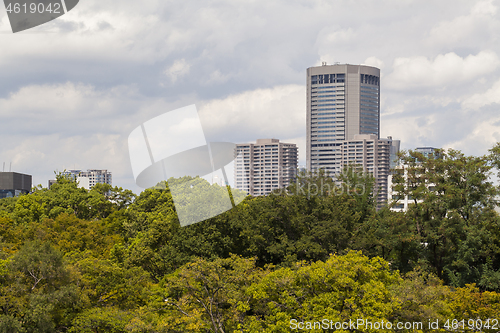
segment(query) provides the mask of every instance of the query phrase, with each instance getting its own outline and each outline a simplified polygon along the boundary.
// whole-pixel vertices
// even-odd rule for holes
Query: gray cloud
[[[34,183],[46,184],[56,168],[106,168],[113,171],[114,184],[138,190],[133,183],[126,143],[129,132],[145,121],[170,110],[196,103],[201,115],[207,119],[207,134],[212,140],[244,142],[268,136],[298,143],[302,161],[305,151],[305,69],[322,62],[364,63],[382,67],[382,135],[401,139],[403,148],[413,148],[419,145],[459,148],[469,153],[484,153],[499,138],[500,128],[497,117],[499,82],[499,35],[498,1],[417,1],[413,0],[353,1],[256,1],[248,2],[216,1],[122,1],[118,4],[94,0],[85,0],[61,18],[25,32],[12,35],[4,9],[0,11],[0,130],[1,135],[0,162],[13,161],[13,169],[34,174]]]

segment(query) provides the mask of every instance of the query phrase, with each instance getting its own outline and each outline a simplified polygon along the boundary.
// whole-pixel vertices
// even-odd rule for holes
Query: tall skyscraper
[[[295,180],[297,169],[297,160],[298,162],[297,148],[295,144],[279,142],[279,139],[258,139],[256,144],[237,144],[235,154],[234,174],[235,188],[242,190],[253,196],[266,195],[270,193],[274,190],[286,187]]]
[[[307,119],[306,166],[308,171],[317,171],[323,168],[331,174],[335,174],[341,171],[342,159],[341,147],[344,140],[352,140],[357,134],[371,134],[380,137],[380,69],[371,66],[343,64],[327,65],[325,62],[322,66],[307,68]]]

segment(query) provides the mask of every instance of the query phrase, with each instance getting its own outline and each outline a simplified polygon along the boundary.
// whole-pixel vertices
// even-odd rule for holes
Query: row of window
[[[311,89],[311,93],[323,93],[328,89],[336,89],[340,91],[343,91],[344,89],[344,85],[330,85],[330,86],[312,87]]]
[[[377,113],[378,115],[378,107],[360,107],[360,110],[363,111],[368,111],[373,113]]]
[[[374,75],[360,74],[360,79],[362,84],[367,84],[379,86],[379,77]]]
[[[344,126],[344,122],[343,120],[341,121],[337,121],[335,124],[337,125],[333,125],[327,126],[323,125],[323,128],[328,127],[339,128],[343,128]],[[322,128],[322,125],[318,126],[318,124],[323,124],[326,122],[311,122],[311,128]],[[327,121],[326,123],[328,124]]]
[[[340,139],[342,139],[345,137],[341,136],[339,137],[341,138],[333,139],[334,138],[330,139],[321,139],[315,140],[318,142],[334,141],[336,141]]]
[[[361,90],[362,92],[364,88],[365,90],[365,92],[372,91],[378,91],[379,89],[379,87],[377,86],[361,86]]]
[[[369,96],[363,94],[369,94],[370,98],[371,96],[379,98],[378,97],[378,89],[374,90],[375,89],[368,89],[362,86],[360,90],[361,96]]]
[[[340,83],[344,83],[345,81],[345,74],[341,73],[343,74],[332,74],[312,75],[311,78],[311,84],[319,84]]]

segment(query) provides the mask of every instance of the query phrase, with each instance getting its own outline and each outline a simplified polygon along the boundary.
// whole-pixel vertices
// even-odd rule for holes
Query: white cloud
[[[469,112],[499,102],[500,84],[492,82],[499,73],[498,1],[406,1],[384,0],[375,2],[327,1],[254,1],[237,3],[226,0],[164,2],[159,0],[132,1],[123,0],[118,7],[113,3],[95,0],[82,1],[69,14],[25,33],[12,34],[4,11],[0,10],[0,127],[2,139],[1,156],[6,162],[12,160],[19,170],[34,174],[36,182],[45,183],[56,167],[100,167],[112,170],[116,185],[132,186],[126,142],[129,132],[143,122],[165,112],[195,103],[207,124],[207,135],[220,141],[249,142],[268,137],[298,143],[301,160],[305,153],[305,69],[321,62],[363,63],[382,68],[382,134],[402,139],[402,146],[455,144],[472,152],[477,151],[466,140],[476,140],[474,144],[487,144],[495,138],[496,126],[478,116],[496,119],[495,115]]]
[[[466,15],[461,15],[451,20],[440,22],[431,29],[427,42],[437,45],[444,46],[456,45],[459,43],[463,45],[472,44],[477,44],[478,40],[489,38],[494,28],[498,28],[498,22],[495,16],[497,9],[492,0],[486,0],[484,1],[478,1],[471,7],[470,12]]]
[[[373,56],[368,58],[362,63],[365,65],[376,67],[380,69],[381,69],[381,74],[383,77],[384,62],[376,57]]]
[[[449,142],[448,146],[465,152],[468,154],[476,155],[486,154],[488,149],[492,148],[497,142],[500,142],[500,117],[492,117],[490,118],[476,123],[472,120],[471,125],[470,132],[464,133],[465,135],[458,140]]]
[[[188,74],[190,70],[190,66],[184,58],[175,61],[172,66],[168,68],[165,72],[165,73],[170,79],[172,83],[176,82],[178,78],[182,77]]]
[[[490,50],[480,51],[477,55],[470,55],[463,58],[452,52],[442,55],[438,55],[433,59],[428,59],[427,57],[419,56],[404,58],[395,58],[393,65],[393,72],[386,77],[386,83],[391,89],[400,90],[408,90],[416,88],[442,87],[448,85],[454,86],[461,83],[470,81],[493,72],[498,68],[500,61],[496,53]]]
[[[469,97],[462,102],[462,107],[466,109],[471,109],[475,110],[480,108],[480,107],[495,103],[500,104],[500,80],[498,80],[492,87],[485,92],[477,93]]]
[[[139,94],[134,86],[119,86],[99,91],[92,85],[65,83],[63,84],[31,85],[24,87],[4,98],[0,98],[0,131],[2,135],[2,145],[0,149],[1,162],[12,162],[12,170],[32,174],[34,178],[34,184],[46,185],[47,180],[54,178],[53,171],[73,168],[88,169],[107,169],[113,172],[113,184],[139,191],[133,180],[128,153],[127,138],[131,130],[145,121],[155,116],[188,104],[181,100],[177,102],[183,104],[168,103],[158,98],[147,98]]]
[[[103,134],[89,135],[78,135],[67,137],[54,134],[27,137],[11,136],[12,141],[1,150],[2,160],[7,163],[12,162],[12,171],[27,173],[33,175],[33,185],[41,184],[46,187],[48,179],[54,179],[54,171],[62,171],[66,169],[107,169],[113,172],[114,185],[122,186],[126,185],[130,188],[134,187],[126,146],[120,135],[107,135]]]
[[[202,104],[199,110],[200,115],[207,137],[225,141],[250,142],[260,138],[273,138],[284,139],[294,137],[305,132],[305,87],[298,85],[288,85],[265,89],[259,89],[228,96],[223,99],[212,100]]]
[[[381,125],[381,137],[391,136],[396,140],[401,140],[403,146],[413,149],[419,146],[430,145],[435,141],[436,134],[434,126],[435,118],[433,115],[423,116],[415,116],[394,117],[388,118],[384,116]]]
[[[23,87],[17,91],[10,94],[7,99],[0,99],[0,115],[3,117],[21,116],[28,117],[45,117],[49,118],[58,117],[70,118],[78,114],[78,110],[84,107],[85,98],[92,97],[97,98],[102,97],[90,85],[76,84],[68,82],[64,84],[50,85],[31,85]],[[92,110],[87,111],[92,112]]]
[[[497,12],[497,7],[493,4],[493,0],[487,0],[483,1],[480,1],[475,4],[470,12],[474,15],[483,15],[492,16],[496,14]]]
[[[90,85],[65,83],[58,85],[33,85],[24,87],[0,100],[0,116],[2,120],[0,127],[4,140],[0,153],[6,162],[12,161],[16,170],[33,174],[35,182],[45,185],[47,180],[53,178],[53,171],[74,168],[104,168],[112,171],[115,184],[137,190],[131,172],[127,144],[127,137],[132,129],[155,116],[192,103],[180,100],[173,104],[166,103],[163,99],[142,97],[133,87],[122,86],[100,91]],[[247,91],[220,99],[197,102],[205,133],[210,141],[252,142],[259,138],[278,138],[285,142],[299,143],[301,152],[305,154],[305,87],[298,85],[287,85],[272,88]],[[10,129],[23,124],[16,132]]]
[[[348,59],[343,59],[339,51],[344,45],[348,45],[355,42],[357,35],[352,28],[341,29],[338,25],[324,28],[319,32],[316,42],[316,46],[318,49],[319,58],[315,65],[319,65],[323,62],[326,62],[330,64],[337,62],[346,63]]]
[[[220,84],[226,82],[227,82],[230,77],[230,75],[226,75],[221,72],[221,71],[217,69],[218,70],[213,71],[208,77],[208,79],[204,79],[200,82],[205,86],[215,84]]]

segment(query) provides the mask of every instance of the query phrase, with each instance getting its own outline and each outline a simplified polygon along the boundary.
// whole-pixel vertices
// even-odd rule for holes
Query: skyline
[[[33,174],[33,184],[45,186],[55,170],[72,169],[107,169],[113,171],[113,184],[139,192],[140,188],[135,185],[127,149],[127,137],[131,130],[148,119],[187,105],[195,104],[209,125],[205,134],[210,140],[246,143],[262,138],[275,138],[298,145],[299,165],[305,165],[306,117],[306,69],[325,62],[373,65],[381,69],[381,104],[380,137],[390,136],[401,141],[402,150],[424,146],[458,149],[469,155],[483,155],[500,137],[500,61],[498,1],[382,1],[377,3],[341,1],[335,3],[315,1],[233,3],[228,1],[194,2],[190,3],[150,1],[140,2],[122,1],[119,7],[93,0],[85,0],[61,18],[24,32],[12,34],[4,6],[0,6],[0,128],[2,140],[0,162],[12,163],[12,171]]]

